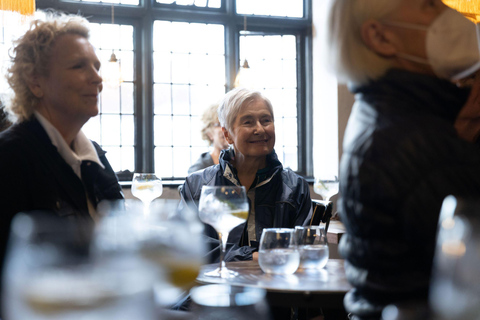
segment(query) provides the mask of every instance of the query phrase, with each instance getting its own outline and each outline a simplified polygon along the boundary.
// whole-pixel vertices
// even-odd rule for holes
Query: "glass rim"
[[[246,188],[243,186],[239,186],[221,185],[217,185],[213,186],[207,185],[203,185],[202,187],[202,191],[204,189],[220,189],[222,188],[235,189],[237,188],[244,189]]]
[[[295,226],[294,230],[300,230],[317,229],[325,229],[325,226],[321,225],[314,225],[310,226]]]
[[[262,232],[271,232],[269,231],[280,233],[294,232],[296,230],[293,228],[264,228]]]

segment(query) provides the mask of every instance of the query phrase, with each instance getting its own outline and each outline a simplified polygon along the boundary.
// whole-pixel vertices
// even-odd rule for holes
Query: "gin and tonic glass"
[[[203,186],[202,189],[199,204],[199,217],[201,221],[212,226],[217,231],[219,239],[221,243],[221,249],[220,264],[218,268],[211,272],[204,274],[213,277],[228,278],[236,276],[236,272],[227,269],[225,263],[224,258],[227,240],[230,231],[237,226],[245,222],[248,216],[248,203],[245,188],[236,186]]]
[[[314,187],[314,192],[320,195],[321,195],[323,200],[328,202],[332,196],[336,195],[339,191],[339,180],[337,176],[329,175],[324,175],[326,176],[321,176],[316,178],[315,180]]]
[[[133,177],[131,189],[132,195],[141,200],[143,204],[144,208],[144,215],[147,216],[150,211],[150,205],[152,201],[158,197],[160,197],[163,192],[162,180],[153,173],[135,173]]]

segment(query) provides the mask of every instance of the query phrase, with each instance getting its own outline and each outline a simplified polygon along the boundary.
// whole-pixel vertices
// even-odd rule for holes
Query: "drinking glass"
[[[194,319],[201,320],[222,320],[226,319],[249,320],[255,319],[264,320],[270,319],[270,312],[266,300],[266,293],[264,289],[251,287],[239,287],[227,285],[218,284],[214,285],[208,285],[196,287],[191,290],[192,306],[192,312],[195,316]]]
[[[300,256],[299,252],[296,248],[294,239],[295,233],[295,229],[281,228],[265,228],[262,232],[260,243],[258,261],[261,268],[265,273],[279,274],[286,275],[295,273],[299,266],[300,262]]]
[[[154,319],[155,306],[152,296],[152,284],[153,273],[146,264],[121,250],[122,254],[111,254],[99,255],[94,252],[94,227],[92,222],[71,217],[59,217],[51,212],[33,212],[28,214],[23,213],[16,215],[13,221],[4,273],[3,310],[5,318],[13,320],[66,320],[89,319],[93,320],[108,319],[130,320],[134,315],[147,320]]]
[[[328,202],[332,196],[336,195],[339,191],[339,180],[337,176],[324,176],[318,177],[315,179],[314,188],[314,192],[322,196],[322,199]]]
[[[224,258],[227,240],[230,231],[240,224],[245,222],[248,216],[248,203],[245,188],[236,186],[203,186],[199,202],[199,216],[201,221],[212,226],[217,231],[221,245],[220,264],[218,268],[211,272],[206,273],[207,276],[226,278],[234,277],[237,273],[227,269],[225,263]]]
[[[179,206],[179,201],[170,199],[160,199],[152,203],[150,214],[146,217],[142,217],[137,214],[138,200],[125,200],[123,206],[119,206],[116,201],[103,201],[97,206],[103,210],[111,212],[101,220],[97,232],[97,238],[98,246],[104,251],[112,251],[119,247],[130,245],[131,251],[135,251],[139,258],[149,264],[155,271],[155,298],[160,306],[168,307],[176,303],[180,300],[183,293],[190,289],[193,285],[201,267],[206,251],[205,244],[202,238],[204,226],[199,220],[197,214],[187,207]],[[114,243],[108,240],[115,234],[119,235]]]
[[[480,278],[478,270],[480,263],[480,201],[476,199],[462,199],[449,196],[444,200],[440,214],[435,255],[429,294],[429,300],[430,306],[437,319],[461,320],[477,319],[480,312]]]
[[[320,270],[326,266],[329,258],[329,249],[325,229],[323,226],[295,226],[295,238],[297,247],[300,253],[300,268],[310,270]]]
[[[161,196],[163,191],[162,180],[152,173],[135,173],[132,180],[132,184],[131,189],[132,195],[136,197],[141,200],[144,206],[144,216],[148,215],[150,211],[150,205],[153,200]]]

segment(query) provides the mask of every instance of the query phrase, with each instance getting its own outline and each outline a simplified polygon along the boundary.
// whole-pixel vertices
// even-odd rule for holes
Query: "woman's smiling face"
[[[237,155],[241,154],[246,158],[251,157],[255,158],[264,157],[272,152],[275,144],[275,130],[273,116],[263,99],[257,99],[242,107],[234,122],[231,131],[224,129],[224,133],[228,143],[232,144]]]

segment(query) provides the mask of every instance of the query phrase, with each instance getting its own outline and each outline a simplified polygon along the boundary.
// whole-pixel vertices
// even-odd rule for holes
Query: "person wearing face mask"
[[[443,199],[450,194],[462,197],[480,197],[480,153],[478,137],[478,126],[480,76],[476,78],[473,88],[458,86],[456,81],[473,76],[480,67],[480,57],[475,25],[459,13],[447,7],[439,0],[330,0],[326,28],[326,60],[335,72],[340,82],[347,83],[356,100],[345,132],[340,170],[340,197],[338,202],[339,214],[347,230],[339,246],[340,253],[345,259],[345,272],[353,288],[345,297],[344,305],[353,320],[380,319],[384,306],[413,300],[420,301],[427,299],[438,218]]]
[[[200,154],[202,155],[197,160],[188,170],[188,175],[194,172],[219,163],[219,157],[221,150],[228,148],[228,144],[224,137],[221,127],[219,123],[217,112],[218,104],[214,104],[207,108],[204,112],[202,116],[202,121],[204,125],[201,131],[202,136],[203,140],[208,141],[211,147],[211,151]]]

